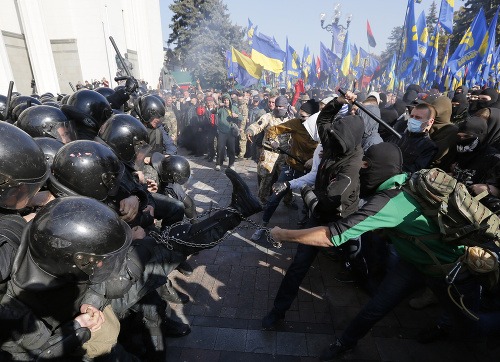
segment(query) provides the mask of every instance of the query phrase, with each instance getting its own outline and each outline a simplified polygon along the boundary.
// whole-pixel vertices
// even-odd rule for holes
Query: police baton
[[[282,147],[273,148],[270,144],[269,142],[263,142],[263,148],[264,148],[271,151],[278,151],[290,157],[298,162],[303,165],[306,163],[297,157],[291,154],[287,151],[281,148]]]
[[[353,101],[353,104],[363,111],[369,116],[383,126],[388,130],[394,135],[400,139],[402,138],[401,133],[400,135],[397,131],[384,121],[375,115],[370,111],[364,107],[364,105],[357,101]],[[339,88],[338,91],[342,96],[346,96],[346,91],[343,91],[345,90]]]
[[[71,88],[73,91],[74,92],[76,92],[77,91],[73,85],[72,82],[69,82],[69,84]]]
[[[111,36],[109,36],[109,38],[115,51],[118,58],[123,68],[129,77],[132,77],[132,75],[130,72],[130,70],[126,64],[115,42],[113,37]]]
[[[3,119],[6,120],[7,120],[8,112],[9,110],[12,97],[13,88],[14,84],[14,81],[10,81],[9,84],[8,92],[6,102],[5,109],[3,115]]]

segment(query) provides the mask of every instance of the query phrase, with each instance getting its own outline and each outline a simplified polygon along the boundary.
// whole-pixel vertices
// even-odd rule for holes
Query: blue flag
[[[305,45],[303,50],[302,63],[302,71],[304,79],[304,83],[308,83],[307,82],[309,76],[310,68],[312,63],[312,59],[310,53],[309,47]]]
[[[481,8],[471,25],[467,30],[455,51],[449,59],[448,65],[452,74],[456,73],[463,67],[475,59],[478,54],[481,45],[487,30],[486,20],[483,9]]]
[[[242,87],[248,87],[258,82],[262,75],[262,67],[254,62],[253,60],[243,54],[232,47],[231,55],[232,67],[234,78]]]
[[[401,79],[406,77],[410,75],[413,69],[419,58],[418,47],[418,36],[414,10],[414,0],[408,0],[408,10],[406,22],[406,34],[404,50],[403,54],[400,61],[399,68],[399,76]]]
[[[447,32],[452,35],[453,23],[454,1],[455,0],[442,0],[441,3],[440,11],[438,20],[438,24]]]
[[[487,32],[479,49],[478,56],[474,65],[476,70],[480,66],[478,65],[482,65],[482,78],[477,80],[482,84],[486,83],[489,77],[489,74],[495,49],[496,27],[497,25],[498,15],[500,7],[497,7],[497,10]],[[471,67],[471,68],[473,72],[474,67]]]
[[[343,44],[344,37],[342,36],[342,32],[340,27],[337,25],[333,24],[332,27],[332,36],[334,40],[333,45],[333,53],[337,55],[340,58],[342,56]]]
[[[426,79],[427,84],[432,85],[435,80],[437,79],[438,59],[439,32],[439,27],[436,25],[433,38],[432,47],[429,43],[429,54],[426,59],[428,63],[427,62],[426,76],[423,78]]]
[[[426,54],[427,50],[428,42],[429,37],[428,30],[426,23],[426,18],[423,9],[417,21],[416,26],[417,24],[418,44],[418,51],[420,58],[424,58]]]
[[[299,77],[300,73],[300,61],[299,57],[297,53],[288,43],[288,36],[286,39],[287,45],[286,66],[286,71],[289,76],[295,77]]]

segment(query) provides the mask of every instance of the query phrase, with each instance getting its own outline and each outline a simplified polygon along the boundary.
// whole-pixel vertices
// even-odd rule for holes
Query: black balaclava
[[[479,109],[478,104],[479,101],[477,100],[471,100],[469,103],[469,113],[472,114],[473,114]],[[474,90],[470,92],[470,95],[477,95],[481,94],[481,90]]]
[[[452,105],[452,116],[456,116],[460,115],[465,111],[468,109],[469,103],[467,99],[467,94],[461,93],[456,93],[453,98],[452,101],[453,103],[456,102],[460,104],[456,105]]]
[[[284,96],[278,96],[275,101],[275,105],[276,107],[273,111],[273,115],[278,118],[283,118],[286,116],[288,109],[288,99]],[[285,108],[278,109],[278,106],[282,106]]]
[[[379,108],[383,108],[386,107],[387,103],[387,96],[386,94],[381,92],[380,94],[379,92],[380,99]]]
[[[478,110],[492,106],[498,101],[498,93],[495,89],[491,88],[487,88],[482,91],[481,91],[480,95],[486,95],[491,97],[491,101],[486,101],[478,100],[477,103],[477,110]]]
[[[360,197],[364,198],[373,194],[380,185],[388,179],[403,172],[402,169],[403,159],[400,148],[393,143],[384,142],[370,146],[362,159],[368,163],[368,168],[360,168]]]
[[[319,110],[319,103],[314,99],[310,99],[312,100],[308,100],[301,105],[300,110],[302,110],[310,115],[311,115],[318,112]]]
[[[457,153],[470,153],[476,151],[481,148],[487,135],[487,124],[486,120],[480,117],[473,116],[467,119],[467,120],[460,124],[458,133],[466,133],[469,137],[463,139],[457,138]]]

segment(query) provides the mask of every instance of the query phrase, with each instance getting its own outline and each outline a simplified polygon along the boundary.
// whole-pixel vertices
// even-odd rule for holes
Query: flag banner
[[[414,9],[414,0],[408,0],[408,10],[406,22],[406,35],[404,47],[404,51],[400,61],[399,68],[399,77],[402,79],[410,75],[413,69],[419,58],[418,51],[418,37]]]
[[[235,80],[243,87],[248,87],[258,82],[262,75],[262,67],[254,62],[253,60],[243,54],[232,47],[231,55],[232,59],[232,66]]]
[[[231,50],[227,50],[225,53],[226,63],[227,77],[228,79],[233,78],[235,77],[234,73],[232,57],[232,52]]]
[[[442,0],[441,3],[440,11],[438,20],[438,24],[447,32],[452,35],[453,23],[454,1],[455,0]]]
[[[248,24],[247,31],[246,35],[247,35],[248,44],[252,45],[252,39],[254,34],[257,33],[257,26],[254,26],[250,19],[248,17]]]
[[[270,71],[277,74],[281,73],[283,70],[283,65],[285,57],[285,52],[280,49],[274,38],[272,39],[260,33],[260,34],[253,34],[251,57],[254,62],[262,66],[266,70]]]
[[[418,44],[418,52],[421,59],[424,58],[427,52],[429,34],[428,36],[428,29],[426,23],[426,19],[424,11],[422,11],[417,21],[416,26],[417,24]]]
[[[474,60],[478,54],[482,42],[487,31],[486,20],[483,9],[481,8],[471,25],[467,30],[455,51],[449,59],[448,66],[452,74],[455,74],[460,69],[468,63]]]
[[[300,75],[300,61],[299,57],[297,53],[288,43],[288,36],[287,39],[287,45],[286,66],[286,71],[289,76],[295,77],[299,77]]]
[[[426,84],[432,85],[435,80],[437,79],[438,59],[439,32],[439,28],[437,25],[435,28],[434,34],[432,38],[432,42],[429,42],[429,47],[430,51],[427,53],[431,53],[426,58],[428,63],[426,69],[426,73],[423,78],[428,83]]]
[[[477,78],[477,82],[481,84],[481,85],[486,83],[489,77],[489,72],[491,67],[493,56],[495,49],[496,29],[498,17],[499,7],[497,7],[497,10],[490,24],[489,28],[484,37],[481,45],[478,52],[475,63],[471,67],[470,71],[473,73],[477,73],[482,76]],[[481,72],[477,72],[481,64],[482,68]]]
[[[312,62],[312,58],[310,54],[309,47],[305,45],[303,50],[302,65],[302,71],[305,83],[307,84],[310,69]]]
[[[351,52],[351,48],[349,40],[349,36],[348,32],[347,32],[345,37],[343,55],[341,65],[341,71],[344,76],[348,76],[351,66],[351,59],[352,55]]]
[[[332,36],[334,40],[333,45],[333,53],[339,57],[339,58],[342,56],[343,44],[345,38],[345,34],[342,31],[339,25],[332,24]]]
[[[373,34],[368,20],[367,21],[367,32],[368,42],[370,47],[376,47],[376,42]]]

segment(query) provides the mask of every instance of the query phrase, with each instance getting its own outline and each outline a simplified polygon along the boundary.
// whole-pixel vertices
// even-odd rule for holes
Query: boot
[[[157,291],[163,300],[176,304],[185,304],[189,302],[189,296],[175,289],[172,283],[168,278],[166,283],[157,289]]]
[[[234,170],[227,168],[225,171],[226,176],[230,179],[233,189],[230,206],[240,212],[245,218],[262,211],[262,207],[259,201],[251,192],[248,186]]]

